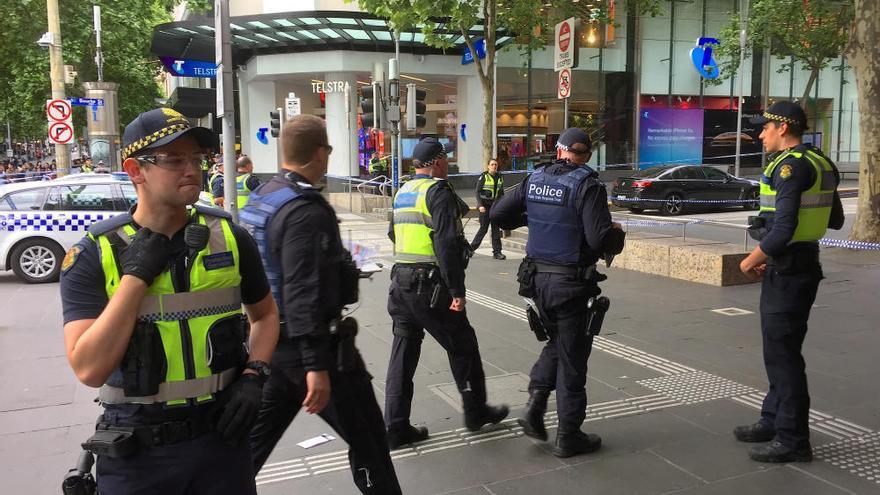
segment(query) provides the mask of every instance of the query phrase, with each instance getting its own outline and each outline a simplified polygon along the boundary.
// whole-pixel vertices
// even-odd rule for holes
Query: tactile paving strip
[[[757,390],[742,384],[702,371],[694,371],[694,372],[675,374],[637,381],[637,383],[652,390],[659,392],[684,404],[692,404],[725,398],[729,398],[757,392]]]
[[[813,448],[815,457],[847,471],[857,476],[873,483],[880,484],[880,431],[870,434],[823,445]]]

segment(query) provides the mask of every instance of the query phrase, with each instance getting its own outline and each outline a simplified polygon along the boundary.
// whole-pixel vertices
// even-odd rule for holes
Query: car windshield
[[[638,171],[632,174],[631,177],[636,178],[656,178],[670,169],[667,167],[653,167]]]

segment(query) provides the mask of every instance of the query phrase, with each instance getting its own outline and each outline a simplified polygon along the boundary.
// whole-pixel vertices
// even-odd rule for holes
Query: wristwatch
[[[245,369],[255,370],[264,384],[267,381],[271,373],[271,369],[269,364],[263,361],[255,361],[246,362]]]

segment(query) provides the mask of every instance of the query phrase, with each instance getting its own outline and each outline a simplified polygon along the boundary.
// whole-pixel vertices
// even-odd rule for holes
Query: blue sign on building
[[[708,79],[716,79],[720,76],[720,72],[717,63],[712,56],[712,45],[718,45],[719,41],[714,38],[702,37],[698,39],[695,47],[691,49],[690,53],[693,64],[702,77]]]
[[[477,58],[484,59],[486,55],[485,44],[485,39],[481,38],[474,42],[475,49],[477,53]],[[469,48],[465,44],[465,50],[463,54],[461,64],[466,65],[474,62],[474,58]]]
[[[184,59],[179,59],[172,57],[159,57],[168,72],[179,77],[194,77],[215,78],[217,70],[217,64],[212,62]]]
[[[72,97],[67,99],[71,105],[78,106],[88,106],[93,107],[104,106],[104,98],[88,98],[76,97]]]

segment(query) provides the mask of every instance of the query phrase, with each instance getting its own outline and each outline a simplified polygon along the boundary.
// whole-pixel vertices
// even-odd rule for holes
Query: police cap
[[[422,163],[428,163],[442,156],[452,152],[455,148],[452,143],[448,143],[444,144],[439,142],[435,137],[426,137],[420,141],[415,147],[412,153],[412,158]]]
[[[588,134],[580,128],[568,128],[562,132],[557,142],[557,148],[566,151],[582,154],[590,152],[592,148],[592,143]]]
[[[186,135],[194,137],[201,148],[212,148],[218,145],[217,136],[209,129],[202,127],[192,127],[185,117],[174,109],[164,107],[142,113],[126,126],[123,134],[122,147],[122,158],[125,159],[132,156],[142,150],[160,148]]]
[[[768,122],[783,122],[792,126],[796,126],[802,130],[808,129],[807,122],[807,117],[801,106],[796,103],[788,101],[779,101],[767,108],[761,116],[757,116],[750,119],[750,123],[762,125]]]

